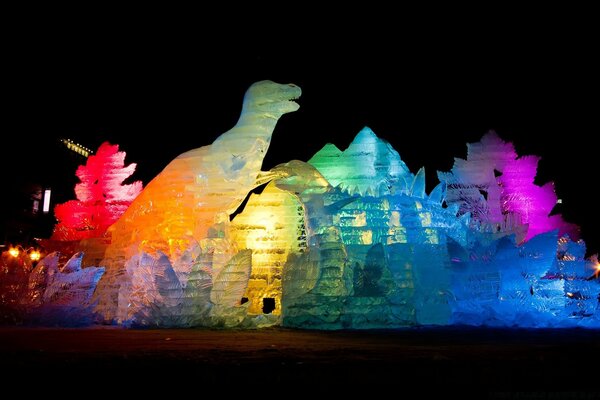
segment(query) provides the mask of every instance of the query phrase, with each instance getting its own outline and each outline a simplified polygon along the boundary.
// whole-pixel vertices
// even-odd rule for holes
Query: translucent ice
[[[125,267],[125,261],[139,251],[154,254],[161,250],[172,262],[189,248],[209,236],[209,230],[212,225],[224,220],[237,209],[250,190],[257,186],[262,161],[269,146],[272,133],[277,121],[283,114],[297,110],[299,106],[292,100],[300,96],[302,90],[293,84],[283,85],[268,81],[262,81],[252,85],[245,94],[240,119],[234,127],[220,136],[210,145],[191,150],[178,156],[156,177],[151,181],[123,215],[109,230],[111,241],[102,264],[108,270],[100,284],[98,294],[98,311],[109,321],[114,318],[117,307],[118,277]]]
[[[456,158],[452,171],[448,173],[438,173],[438,177],[447,187],[446,200],[449,205],[458,204],[461,213],[470,212],[474,222],[479,224],[477,229],[493,233],[498,232],[517,235],[517,240],[521,242],[534,236],[558,228],[561,234],[576,234],[576,227],[566,223],[558,216],[548,216],[557,202],[552,182],[540,187],[534,183],[539,158],[530,156],[518,157],[512,144],[502,141],[493,131],[483,137],[480,142],[468,144],[468,155],[466,160]]]
[[[322,185],[320,190],[299,183],[302,176],[315,180],[315,174],[307,169],[296,167],[297,175],[289,174],[276,180],[276,185],[297,195],[304,208],[307,248],[301,256],[290,257],[283,274],[283,325],[327,329],[344,328],[375,328],[405,326],[415,324],[448,323],[450,312],[448,301],[450,274],[446,243],[448,235],[465,244],[468,216],[457,218],[455,208],[443,208],[444,187],[438,187],[429,198],[424,192],[425,175],[423,168],[414,176],[387,143],[378,139],[370,129],[364,128],[345,152],[332,151],[332,146],[327,146],[310,160],[326,180],[328,175],[333,181],[330,186]],[[346,153],[352,156],[351,162],[339,161]],[[357,178],[351,174],[362,170]]]
[[[390,145],[365,126],[344,151],[328,143],[307,162],[293,160],[264,172],[259,170],[276,121],[282,114],[298,109],[290,100],[300,94],[298,87],[265,81],[252,85],[246,94],[239,123],[208,146],[188,151],[175,159],[143,191],[104,237],[90,238],[76,242],[45,242],[70,254],[79,249],[70,259],[52,252],[33,268],[27,259],[3,253],[0,266],[0,315],[4,321],[78,325],[92,321],[98,311],[103,322],[119,323],[125,326],[254,328],[280,324],[290,327],[324,329],[361,329],[458,324],[521,327],[600,327],[598,258],[585,259],[585,242],[572,240],[566,233],[574,228],[555,215],[549,215],[557,200],[551,183],[540,186],[534,183],[538,157],[517,155],[513,146],[492,133],[469,145],[467,160],[456,159],[452,172],[438,173],[441,182],[427,195],[425,168],[412,173]],[[123,173],[113,181],[121,184]]]
[[[242,297],[248,299],[248,311],[255,314],[262,314],[265,307],[264,299],[272,299],[275,307],[269,312],[280,316],[281,310],[282,272],[289,255],[293,253],[298,253],[306,247],[306,236],[304,226],[304,212],[300,201],[292,194],[279,188],[272,182],[265,187],[261,194],[252,194],[242,212],[233,219],[231,226],[231,234],[232,240],[239,249],[251,249],[250,259],[252,270],[245,293],[241,293],[237,301]]]
[[[364,127],[347,149],[342,152],[334,145],[328,144],[311,158],[308,162],[319,170],[332,186],[337,187],[350,194],[373,195],[408,193],[412,188],[414,178],[398,154],[389,143],[377,137],[370,128]]]
[[[29,257],[23,252],[19,252],[16,257],[5,251],[0,256],[0,322],[5,323],[16,323],[22,321],[24,313],[26,309],[23,304],[23,300],[27,294],[29,277],[32,267]]]
[[[59,254],[51,253],[38,263],[29,275],[27,289],[21,299],[21,304],[26,309],[24,318],[27,322],[48,325],[77,325],[90,324],[93,319],[93,306],[91,299],[97,284],[104,272],[104,268],[96,267],[81,268],[82,253],[77,253],[71,257],[65,265],[59,267]]]
[[[72,240],[80,240],[86,238],[101,237],[109,226],[115,222],[125,211],[142,190],[142,181],[137,181],[131,184],[122,184],[125,180],[131,176],[135,170],[136,164],[124,166],[125,152],[118,152],[119,147],[105,142],[98,149],[95,155],[90,156],[87,160],[87,164],[79,167],[76,173],[81,182],[76,185],[75,191],[77,199],[56,206],[55,215],[59,222],[55,227],[52,239],[61,241]]]

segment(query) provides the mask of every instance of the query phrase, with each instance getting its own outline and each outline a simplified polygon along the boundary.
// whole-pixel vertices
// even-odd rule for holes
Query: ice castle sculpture
[[[252,85],[245,96],[241,116],[236,126],[209,145],[185,153],[176,158],[144,189],[118,221],[109,228],[103,241],[81,241],[78,249],[94,255],[93,263],[78,252],[60,269],[57,253],[44,258],[36,267],[3,254],[0,272],[0,311],[5,320],[23,319],[34,323],[81,324],[93,321],[134,326],[264,327],[277,324],[294,328],[339,329],[395,328],[423,325],[474,325],[530,327],[600,327],[598,259],[585,259],[585,242],[571,240],[577,228],[550,214],[557,200],[551,183],[541,186],[534,184],[538,157],[518,157],[513,146],[490,132],[479,143],[469,143],[467,160],[456,159],[451,172],[438,172],[439,185],[426,194],[425,169],[412,173],[391,145],[365,127],[344,151],[328,143],[307,162],[293,160],[261,173],[261,164],[279,117],[298,108],[292,100],[300,95],[299,87],[264,81]]]
[[[81,268],[82,252],[76,253],[63,265],[59,265],[59,254],[54,252],[46,256],[33,267],[26,252],[21,252],[15,256],[4,251],[0,259],[0,311],[3,322],[49,325],[78,326],[93,323],[94,307],[91,299],[96,286],[104,271],[102,267]]]

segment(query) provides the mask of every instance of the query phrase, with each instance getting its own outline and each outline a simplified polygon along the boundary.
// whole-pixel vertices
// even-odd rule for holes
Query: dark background
[[[253,81],[267,79],[301,86],[300,111],[284,116],[277,125],[263,170],[293,159],[307,160],[328,141],[344,150],[365,124],[391,143],[413,172],[425,165],[429,191],[437,183],[436,170],[451,170],[454,157],[466,157],[466,143],[477,141],[492,128],[505,140],[513,142],[519,154],[541,155],[537,183],[555,180],[557,196],[564,202],[555,209],[569,221],[580,225],[590,253],[599,251],[597,199],[598,158],[594,143],[597,133],[598,67],[592,25],[558,11],[550,16],[537,10],[522,19],[488,15],[472,19],[469,24],[439,15],[434,19],[422,14],[411,24],[411,13],[383,22],[370,15],[345,21],[339,14],[317,21],[312,17],[289,22],[281,18],[239,26],[231,19],[208,27],[210,12],[195,21],[136,18],[119,21],[83,18],[65,25],[46,20],[39,27],[36,20],[12,30],[4,47],[4,109],[1,166],[7,183],[2,198],[7,203],[23,182],[33,181],[57,187],[55,200],[74,199],[75,165],[56,150],[58,137],[69,138],[94,150],[106,139],[128,153],[125,161],[139,165],[133,177],[147,184],[170,160],[186,150],[208,144],[236,123],[244,92]],[[325,26],[342,22],[343,28]]]

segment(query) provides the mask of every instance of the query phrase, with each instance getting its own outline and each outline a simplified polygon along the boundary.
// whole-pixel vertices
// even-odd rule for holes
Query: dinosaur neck
[[[267,133],[270,137],[280,116],[275,117],[271,116],[268,116],[264,113],[255,112],[249,111],[242,112],[238,121],[235,127],[246,127],[251,129],[256,128]]]
[[[256,140],[262,140],[268,145],[270,142],[273,131],[279,118],[274,118],[261,113],[247,111],[243,111],[238,121],[234,127],[217,138],[213,144],[216,147],[228,147],[235,148],[234,153],[249,149],[249,146],[253,146]]]

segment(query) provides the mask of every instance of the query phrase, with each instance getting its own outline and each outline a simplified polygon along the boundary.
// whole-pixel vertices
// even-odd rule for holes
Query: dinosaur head
[[[301,93],[301,89],[297,86],[293,84],[279,84],[268,80],[264,80],[252,84],[244,96],[243,113],[249,113],[256,114],[267,117],[277,119],[284,114],[298,110],[299,106],[294,100],[300,97]]]

